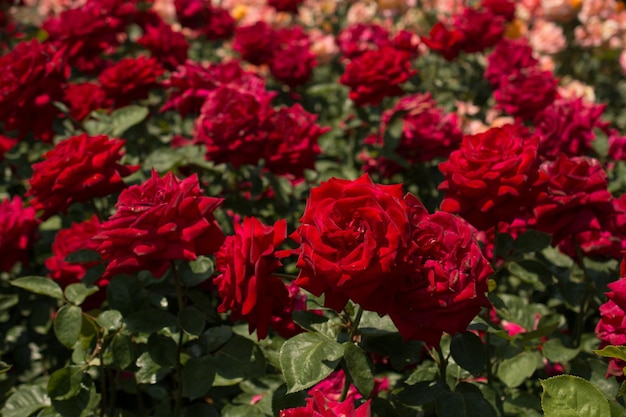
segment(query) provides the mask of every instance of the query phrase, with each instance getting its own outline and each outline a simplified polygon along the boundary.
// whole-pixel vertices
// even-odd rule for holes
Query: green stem
[[[362,318],[363,312],[363,308],[359,305],[356,315],[354,319],[351,324],[350,333],[350,340],[354,342],[356,337],[358,333],[358,327]]]
[[[445,384],[446,380],[447,358],[444,355],[440,345],[437,345],[435,349],[436,349],[437,354],[438,358],[437,364],[438,364],[440,376],[442,380]]]
[[[346,369],[344,369],[344,374],[345,380],[344,378],[344,383],[341,394],[339,400],[339,402],[344,402],[347,397],[351,383],[351,380],[348,373]]]
[[[175,368],[176,380],[176,388],[174,402],[174,406],[173,417],[180,417],[181,413],[183,388],[182,368],[182,364],[180,360],[182,353],[184,331],[181,327],[179,330],[179,335],[177,343],[177,347]],[[179,313],[185,306],[182,287],[174,261],[171,261],[171,268],[174,279]]]
[[[579,347],[581,342],[585,316],[590,304],[590,295],[592,291],[593,282],[590,277],[583,258],[582,251],[575,235],[572,238],[574,245],[577,263],[578,263],[583,272],[585,290],[579,307],[579,311],[576,317],[573,345],[575,348]]]

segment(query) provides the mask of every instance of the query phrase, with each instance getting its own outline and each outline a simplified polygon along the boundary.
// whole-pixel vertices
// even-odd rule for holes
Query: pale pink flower
[[[311,46],[310,50],[317,56],[317,60],[319,64],[327,64],[340,52],[334,36],[332,34],[328,34],[318,29],[314,29],[309,32],[309,38],[311,42]]]
[[[619,58],[619,61],[622,71],[623,74],[626,75],[626,49],[621,51]]]
[[[541,0],[541,6],[543,14],[543,18],[550,21],[563,22],[568,22],[574,17],[576,13],[576,9],[573,4],[571,0]]]
[[[617,2],[614,0],[582,0],[582,6],[578,14],[579,20],[584,24],[593,18],[604,20],[609,18],[617,12]]]
[[[377,11],[377,4],[374,2],[370,2],[358,1],[351,6],[348,10],[346,17],[347,25],[370,22],[376,15]]]
[[[580,81],[576,80],[570,80],[562,85],[557,87],[557,92],[560,97],[566,99],[571,99],[582,98],[587,102],[591,103],[595,102],[595,92],[594,88]]]
[[[154,0],[152,8],[164,21],[170,24],[176,22],[176,11],[174,3],[174,0]]]
[[[536,19],[529,34],[529,43],[533,50],[539,53],[548,54],[555,54],[562,50],[568,45],[564,35],[562,27],[553,22],[542,19]]]

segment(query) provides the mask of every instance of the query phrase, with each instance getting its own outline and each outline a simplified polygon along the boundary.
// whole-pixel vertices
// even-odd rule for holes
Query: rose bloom
[[[315,391],[319,391],[329,400],[336,401],[340,400],[346,377],[345,372],[341,369],[332,373],[326,378],[311,388],[307,391],[310,396],[314,395]],[[375,397],[383,392],[387,392],[390,390],[388,377],[384,377],[382,378],[374,378],[374,387],[369,397]],[[364,398],[351,383],[345,399],[355,401]]]
[[[551,72],[541,70],[537,68],[530,68],[527,70],[522,70],[507,77],[501,77],[498,89],[494,91],[494,96],[497,106],[513,116],[527,120],[531,120],[542,110],[553,102],[556,97],[556,86],[558,82],[553,76]]]
[[[508,222],[518,217],[522,208],[533,204],[541,185],[546,180],[539,174],[539,161],[537,155],[539,141],[537,137],[527,138],[523,132],[510,124],[501,128],[493,128],[481,134],[465,136],[459,149],[451,153],[449,160],[441,163],[439,167],[445,178],[438,188],[445,193],[441,206],[442,210],[460,215],[480,230],[485,230],[502,221]]]
[[[610,291],[606,293],[609,300],[599,307],[600,315],[600,320],[595,329],[596,336],[601,342],[600,349],[608,345],[621,346],[626,345],[626,278],[622,277],[617,281],[607,284]],[[626,365],[624,362],[616,359],[611,359],[609,365],[607,372],[607,377],[612,376],[624,377],[623,369]]]
[[[123,58],[112,66],[106,69],[99,75],[98,79],[107,97],[107,101],[113,108],[117,108],[125,106],[133,102],[147,98],[151,90],[159,86],[158,78],[164,73],[164,69],[158,64],[155,58],[150,58],[142,56],[137,58]]]
[[[304,0],[268,0],[268,5],[275,8],[278,11],[283,12],[294,13],[294,14],[298,12],[298,7],[302,4]]]
[[[307,310],[307,297],[303,291],[296,285],[295,281],[293,281],[286,286],[288,293],[289,300],[285,303],[278,306],[279,312],[273,314],[270,321],[271,323],[271,327],[277,334],[286,339],[287,339],[305,331],[293,321],[293,311],[303,311]]]
[[[205,103],[202,108],[200,117],[196,120],[194,136],[194,143],[206,145],[206,159],[218,164],[227,162],[232,164],[236,170],[243,164],[256,165],[260,158],[264,157],[263,151],[266,142],[265,133],[262,128],[266,120],[273,111],[270,102],[275,94],[261,90],[253,91],[231,86],[222,85],[208,94]]]
[[[453,61],[462,50],[464,42],[464,35],[462,31],[456,28],[448,29],[442,22],[438,22],[431,29],[428,37],[421,37],[422,42],[432,50],[438,52],[448,61]]]
[[[534,67],[538,65],[538,60],[532,56],[533,51],[525,39],[514,40],[502,39],[487,57],[487,65],[485,71],[485,77],[494,87],[498,87],[503,77],[508,77],[513,73],[517,73],[521,70]]]
[[[6,153],[18,143],[17,139],[12,138],[2,135],[0,135],[0,161],[3,160]]]
[[[233,60],[206,66],[190,61],[178,67],[176,71],[170,74],[170,78],[163,83],[168,90],[168,100],[160,110],[162,112],[175,109],[184,117],[191,113],[199,113],[209,93],[222,85],[234,85],[246,90],[258,91],[265,89],[265,80],[254,73],[242,69],[238,61]]]
[[[553,245],[557,244],[567,237],[589,230],[603,230],[613,214],[612,197],[608,189],[608,179],[599,161],[588,157],[568,157],[562,154],[554,161],[544,161],[539,169],[548,176],[547,193],[541,197],[534,208],[537,229],[553,235]]]
[[[121,178],[129,175],[137,170],[139,166],[123,166],[118,162],[124,154],[122,148],[126,142],[122,139],[109,139],[107,135],[90,136],[84,133],[59,142],[52,150],[46,152],[42,157],[44,161],[33,164],[33,174],[30,180],[30,187],[26,195],[34,197],[30,204],[37,210],[44,210],[42,218],[46,219],[59,212],[64,211],[72,204],[76,202],[85,202],[97,197],[103,197],[120,191],[126,187]]]
[[[326,398],[322,392],[318,391],[314,391],[311,397],[307,398],[307,406],[281,410],[279,414],[280,417],[371,417],[371,399],[355,408],[354,403],[350,398],[342,402],[333,401]]]
[[[494,272],[473,236],[475,231],[467,222],[456,216],[445,212],[439,212],[429,215],[419,201],[411,195],[406,198],[411,214],[411,247],[407,255],[410,273],[403,277],[402,283],[394,295],[389,315],[404,339],[413,339],[420,340],[431,346],[437,346],[444,332],[452,335],[465,331],[469,324],[482,308],[491,306],[486,296],[488,289],[488,277]]]
[[[29,252],[35,240],[35,235],[40,221],[36,219],[36,210],[30,206],[24,207],[21,199],[18,195],[12,199],[6,199],[0,202],[0,250],[3,254],[0,257],[0,271],[9,272],[18,261],[24,264],[28,263],[30,256]]]
[[[321,153],[317,139],[331,128],[323,128],[316,124],[317,115],[306,112],[298,103],[291,107],[284,107],[274,112],[269,116],[263,129],[267,132],[265,148],[263,152],[266,168],[275,174],[281,175],[290,174],[302,179],[305,169],[314,170],[316,156]]]
[[[533,24],[533,26],[529,34],[529,43],[534,50],[540,53],[551,54],[555,54],[561,51],[568,45],[564,35],[562,27],[552,22],[541,19],[537,19]]]
[[[144,35],[137,40],[137,43],[149,50],[151,54],[165,69],[174,70],[179,65],[184,64],[187,58],[187,53],[189,45],[184,35],[180,32],[173,31],[170,25],[162,23],[157,25],[148,25],[145,30]]]
[[[181,180],[169,172],[161,179],[154,170],[150,179],[141,184],[129,187],[121,193],[116,204],[116,212],[102,225],[101,232],[93,238],[99,242],[97,251],[108,264],[103,277],[107,279],[116,274],[131,274],[141,270],[149,270],[157,279],[164,275],[173,260],[195,260],[198,255],[210,255],[217,251],[224,240],[224,235],[213,215],[214,210],[222,203],[222,199],[203,196],[198,184],[197,174]]]
[[[248,322],[250,334],[256,329],[258,340],[263,339],[267,336],[272,317],[281,314],[283,306],[289,304],[289,293],[281,278],[273,275],[281,264],[276,255],[276,250],[286,238],[286,220],[281,219],[272,226],[267,226],[254,217],[245,217],[242,224],[235,224],[235,235],[227,237],[216,255],[216,270],[220,275],[213,280],[218,289],[222,301],[217,311],[223,313],[230,310],[232,321],[242,319]]]
[[[349,298],[366,309],[384,315],[389,309],[401,269],[398,263],[401,259],[407,246],[408,232],[407,206],[404,202],[402,185],[375,185],[368,176],[364,175],[353,181],[333,178],[312,189],[300,225],[293,237],[300,245],[297,266],[300,270],[296,283],[301,287],[317,296],[325,294],[325,306],[341,311]]]
[[[349,96],[356,106],[377,105],[386,97],[402,96],[404,90],[399,86],[418,72],[411,69],[410,54],[391,47],[384,47],[378,50],[366,52],[349,63],[340,79],[340,83],[350,88]]]
[[[314,68],[317,64],[315,55],[310,49],[311,44],[308,37],[299,26],[289,29],[282,29],[276,32],[277,47],[273,52],[269,63],[272,76],[277,80],[292,88],[305,83],[310,79]]]
[[[82,83],[76,84],[71,83],[66,86],[65,91],[65,103],[67,103],[71,117],[78,121],[82,121],[93,111],[105,107],[106,99],[106,94],[99,84],[90,82],[86,82]]]
[[[63,93],[63,86],[69,74],[69,69],[59,53],[49,44],[41,44],[35,40],[19,42],[12,51],[0,57],[0,122],[4,123],[4,131],[17,130],[21,139],[29,132],[33,132],[34,138],[50,142],[53,135],[52,125],[59,112],[52,102],[57,101],[62,101]]]
[[[515,0],[481,0],[481,6],[485,9],[489,10],[493,14],[504,17],[506,21],[511,21],[515,18],[516,4]]]
[[[260,21],[252,25],[237,27],[233,43],[233,49],[240,54],[243,59],[255,65],[266,64],[270,62],[274,51],[277,47],[276,31],[264,21]]]
[[[477,9],[470,7],[466,7],[462,14],[455,16],[454,23],[454,27],[463,34],[463,39],[461,47],[462,50],[469,53],[479,52],[494,45],[499,42],[503,35],[505,27],[504,26],[505,20],[502,16],[493,14],[489,9]]]
[[[543,17],[548,20],[558,22],[565,23],[571,20],[575,16],[576,12],[576,8],[574,5],[575,2],[571,0],[541,0],[541,8],[543,12]]]
[[[600,120],[605,106],[586,102],[581,98],[575,99],[557,99],[534,117],[535,132],[541,139],[539,150],[541,155],[553,159],[560,153],[572,156],[585,155],[591,148],[591,143],[596,137],[594,130],[607,128],[608,124]]]
[[[337,41],[342,57],[351,60],[356,58],[365,52],[378,49],[384,46],[390,45],[389,32],[380,25],[372,23],[368,24],[362,23],[359,23],[349,26],[341,31],[337,37]]]
[[[621,135],[619,131],[612,128],[609,132],[609,137],[608,142],[609,146],[608,155],[610,159],[617,160],[626,160],[626,136]]]

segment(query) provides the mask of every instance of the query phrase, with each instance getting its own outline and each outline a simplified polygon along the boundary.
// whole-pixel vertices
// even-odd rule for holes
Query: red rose
[[[307,391],[310,396],[315,396],[315,391],[319,391],[329,400],[336,401],[340,400],[342,391],[344,388],[346,377],[345,372],[341,369],[332,373],[326,378],[311,388]],[[374,380],[374,388],[370,394],[370,397],[378,397],[381,392],[390,392],[389,381],[388,377],[376,378]],[[351,383],[345,400],[355,401],[364,398]]]
[[[93,137],[83,133],[60,142],[54,148],[43,155],[43,161],[33,165],[33,173],[27,195],[34,197],[31,204],[36,210],[44,210],[43,219],[47,218],[54,214],[65,210],[72,204],[76,202],[84,202],[96,197],[103,197],[120,191],[125,188],[122,178],[137,170],[139,166],[124,166],[119,163],[123,153],[121,149],[126,142],[122,139],[109,139],[105,134]]]
[[[299,178],[303,177],[305,169],[314,170],[316,157],[321,152],[317,142],[319,137],[330,129],[323,128],[316,124],[317,115],[306,112],[300,105],[297,104],[291,107],[284,107],[272,113],[268,118],[264,128],[267,133],[265,148],[263,152],[265,159],[265,168],[278,175],[291,174]]]
[[[55,101],[62,101],[63,95],[63,86],[69,73],[69,69],[59,55],[50,44],[41,44],[35,40],[20,42],[12,51],[0,57],[0,122],[4,122],[4,131],[17,130],[20,137],[24,137],[28,132],[32,132],[36,139],[51,141],[53,134],[52,125],[59,112],[53,103]]]
[[[161,23],[155,26],[149,24],[145,29],[144,35],[140,38],[136,42],[148,49],[153,57],[165,68],[169,70],[174,70],[179,65],[184,64],[187,59],[187,53],[189,45],[184,35],[180,32],[173,31],[169,24]]]
[[[583,102],[582,98],[575,99],[557,99],[536,115],[534,119],[535,132],[541,139],[539,150],[541,155],[553,159],[561,152],[570,156],[585,155],[591,148],[591,143],[595,138],[594,129],[606,128],[608,124],[601,121],[602,112],[606,106]]]
[[[231,311],[231,319],[236,320],[243,319],[248,322],[250,334],[256,329],[259,340],[267,336],[272,317],[283,314],[282,308],[290,302],[288,291],[281,278],[273,275],[281,264],[276,255],[277,248],[286,238],[286,220],[280,220],[273,226],[266,226],[254,217],[245,217],[242,225],[236,224],[234,236],[227,236],[220,250],[216,254],[216,270],[221,274],[213,280],[218,289],[222,302],[218,308],[219,312]]]
[[[296,285],[295,281],[293,281],[285,288],[287,288],[289,299],[286,303],[279,306],[280,312],[271,316],[271,326],[274,331],[282,337],[287,339],[305,331],[293,321],[293,311],[303,311],[307,310],[307,298],[303,291]]]
[[[373,23],[370,24],[356,23],[341,31],[337,38],[337,43],[343,57],[351,60],[356,58],[367,51],[376,50],[391,43],[389,39],[389,32],[381,26]]]
[[[428,37],[423,37],[422,42],[432,50],[440,53],[446,60],[451,61],[455,59],[463,48],[464,40],[464,33],[455,28],[447,29],[442,22],[437,22],[431,29]]]
[[[308,37],[299,26],[294,28],[278,30],[276,34],[277,48],[272,52],[272,56],[269,62],[271,75],[277,80],[292,88],[305,83],[309,80],[316,64],[316,56],[310,49],[310,42]]]
[[[464,221],[456,216],[443,212],[437,212],[431,215],[418,214],[412,222],[411,250],[408,256],[411,274],[406,277],[394,296],[389,315],[398,329],[403,338],[421,340],[432,346],[438,345],[443,332],[451,334],[465,331],[469,324],[482,308],[491,306],[486,296],[488,290],[488,278],[493,271],[474,238],[474,229]]]
[[[211,40],[229,39],[233,34],[235,27],[235,21],[225,9],[213,6],[208,2],[201,0],[175,0],[174,3],[177,19],[182,26],[195,30],[204,35]]]
[[[542,110],[552,103],[557,95],[556,90],[556,86],[558,82],[549,71],[542,71],[538,68],[533,67],[526,70],[521,70],[511,74],[507,77],[500,77],[498,89],[494,91],[494,97],[498,107],[504,110],[511,115],[527,120],[531,120]]]
[[[340,83],[350,88],[349,96],[356,106],[371,105],[377,105],[386,97],[400,96],[404,93],[400,86],[418,72],[410,68],[411,64],[410,54],[391,47],[382,47],[381,49],[366,52],[349,63],[340,79]]]
[[[198,31],[205,36],[209,40],[215,41],[220,40],[224,40],[232,38],[235,32],[235,21],[228,11],[229,10],[219,7],[211,6],[211,11],[209,19],[205,26]]]
[[[112,66],[104,70],[100,75],[98,79],[106,95],[108,101],[113,108],[117,108],[125,106],[135,101],[147,98],[150,91],[159,86],[158,78],[163,74],[164,70],[157,62],[155,58],[150,58],[142,56],[137,58],[123,58]]]
[[[483,51],[485,49],[493,46],[501,40],[505,29],[504,25],[505,21],[504,17],[494,14],[488,9],[475,9],[471,7],[466,7],[462,14],[455,16],[454,21],[455,29],[459,30],[463,35],[463,39],[461,49],[466,52],[470,53]]]
[[[612,159],[619,161],[626,160],[626,136],[621,135],[619,131],[614,129],[610,129],[609,131],[608,146],[609,144],[608,157]]]
[[[6,153],[18,143],[17,139],[12,138],[2,135],[0,135],[0,160],[3,160]]]
[[[596,337],[601,341],[600,348],[604,347],[608,345],[622,346],[626,345],[626,278],[623,277],[617,281],[607,285],[611,291],[606,293],[609,299],[607,302],[600,306],[600,320],[595,329]],[[623,369],[626,364],[620,361],[619,367],[616,359],[612,359],[608,369],[607,376],[614,375],[619,377],[623,376]]]
[[[520,216],[524,207],[532,207],[539,191],[538,187],[546,180],[540,176],[537,152],[539,138],[525,138],[519,130],[510,125],[503,128],[493,128],[481,134],[465,136],[459,149],[451,153],[449,160],[441,163],[439,167],[445,178],[438,188],[446,193],[440,206],[442,210],[460,215],[480,230],[486,230],[501,221],[508,222]]]
[[[401,271],[398,262],[402,259],[408,237],[407,207],[403,200],[402,185],[375,185],[367,175],[353,181],[333,178],[312,189],[299,227],[294,235],[301,247],[297,265],[300,269],[296,284],[318,296],[325,293],[325,305],[339,312],[350,298],[366,309],[383,314],[387,312]]]
[[[569,158],[561,154],[555,161],[547,161],[542,164],[540,169],[548,176],[547,193],[537,203],[534,209],[537,229],[553,234],[553,244],[557,244],[567,237],[589,230],[603,230],[613,215],[612,197],[608,189],[608,179],[601,165],[597,160],[586,157],[573,157]]]
[[[268,5],[274,8],[278,11],[283,12],[294,13],[294,14],[298,12],[298,8],[303,2],[303,0],[268,0]]]
[[[532,68],[537,66],[538,60],[532,56],[533,51],[525,39],[510,40],[505,38],[498,43],[491,54],[487,58],[487,65],[485,71],[485,77],[494,87],[498,86],[502,77],[508,77],[512,74],[516,74],[522,70]]]
[[[16,196],[12,200],[6,199],[0,203],[0,252],[3,254],[0,257],[0,271],[9,272],[17,262],[28,263],[29,259],[29,251],[34,241],[36,232],[39,222],[35,217],[36,213],[35,209],[31,207],[24,207],[20,197]]]
[[[276,31],[266,23],[261,20],[252,25],[237,27],[233,43],[233,49],[240,54],[243,59],[255,65],[266,64],[270,62],[274,51],[277,46]]]
[[[92,111],[105,107],[106,99],[106,94],[98,84],[89,82],[77,84],[68,84],[65,90],[65,102],[68,104],[70,116],[76,120],[81,121],[87,117]]]
[[[515,17],[516,5],[514,0],[482,0],[481,5],[483,8],[488,10],[492,13],[504,17],[508,21],[512,21]]]
[[[206,159],[219,163],[230,162],[235,169],[244,164],[256,165],[263,156],[263,150],[266,142],[264,133],[261,129],[266,119],[272,112],[270,102],[274,95],[264,90],[251,91],[231,86],[223,85],[208,94],[205,103],[202,108],[200,117],[196,120],[194,136],[195,143],[207,145]]]
[[[153,170],[152,177],[142,184],[129,187],[120,194],[116,207],[116,213],[103,223],[101,233],[93,238],[100,242],[98,250],[103,260],[108,261],[104,277],[108,278],[116,274],[127,273],[134,273],[141,270],[148,270],[158,279],[166,272],[172,260],[195,260],[198,255],[208,255],[217,251],[224,240],[224,236],[213,215],[213,211],[222,203],[222,199],[203,196],[198,184],[198,179],[196,174],[181,181],[170,172],[162,178]]]
[[[313,391],[313,398],[307,398],[307,403],[306,407],[301,407],[283,410],[280,411],[279,417],[371,417],[371,399],[365,402],[355,409],[354,402],[350,399],[340,402],[328,400],[320,391]]]

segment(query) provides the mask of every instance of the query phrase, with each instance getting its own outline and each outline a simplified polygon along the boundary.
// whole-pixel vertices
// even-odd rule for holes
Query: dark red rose
[[[181,181],[170,172],[161,179],[154,170],[150,179],[140,185],[135,185],[125,189],[120,195],[116,204],[116,212],[102,225],[100,233],[93,238],[99,242],[98,251],[103,259],[108,262],[103,278],[107,279],[116,274],[131,274],[141,270],[148,270],[159,279],[167,271],[172,260],[195,260],[198,255],[209,255],[216,252],[224,240],[223,233],[213,216],[214,210],[222,203],[222,199],[203,196],[198,184],[198,179],[196,174]]]
[[[14,130],[18,131],[20,137],[24,137],[28,132],[32,132],[35,138],[46,141],[51,141],[53,134],[52,125],[59,112],[53,103],[55,101],[62,101],[64,84],[69,73],[69,69],[57,51],[49,44],[41,44],[35,40],[20,42],[12,51],[0,57],[0,121],[4,123],[4,132]]]
[[[29,251],[34,242],[39,222],[35,217],[36,213],[35,209],[29,206],[24,207],[20,197],[15,196],[12,200],[8,198],[0,202],[0,250],[2,254],[0,257],[0,271],[9,272],[18,261],[26,265],[29,260]]]
[[[488,278],[493,271],[487,259],[483,256],[474,236],[475,230],[459,217],[446,212],[437,212],[431,215],[418,214],[411,222],[411,240],[412,246],[408,258],[411,273],[404,277],[403,282],[394,295],[389,315],[404,339],[415,339],[423,341],[431,346],[437,346],[443,333],[453,334],[465,331],[469,324],[482,308],[491,306],[486,296],[488,290]],[[421,204],[413,203],[408,199],[408,204],[418,204],[418,213],[422,213]]]
[[[68,84],[65,90],[65,102],[68,104],[70,116],[76,120],[81,121],[87,117],[92,111],[106,107],[106,94],[99,84],[90,82],[85,82],[78,84]]]
[[[205,103],[202,108],[200,117],[196,120],[194,138],[195,143],[207,145],[206,158],[217,163],[230,162],[235,169],[244,164],[256,165],[264,155],[263,151],[266,141],[262,127],[272,111],[270,102],[274,95],[263,90],[254,91],[223,85],[208,94]]]
[[[173,31],[170,25],[163,23],[156,26],[148,25],[145,29],[144,35],[136,42],[148,49],[153,57],[166,69],[173,70],[186,61],[189,45],[184,35],[180,32]]]
[[[216,271],[221,274],[213,280],[218,289],[222,302],[218,308],[218,312],[231,311],[231,317],[233,321],[242,319],[248,322],[250,334],[256,329],[258,339],[264,339],[267,335],[273,316],[283,315],[283,308],[290,303],[289,293],[281,278],[274,275],[280,264],[276,254],[277,248],[286,238],[286,220],[280,220],[273,226],[267,226],[254,217],[245,217],[242,225],[236,224],[235,235],[227,237],[220,249],[216,254]]]
[[[408,228],[407,208],[404,202],[402,186],[373,184],[369,176],[365,175],[354,181],[333,178],[312,189],[299,227],[294,235],[295,240],[301,245],[297,265],[300,269],[296,284],[318,296],[325,293],[325,305],[339,312],[350,298],[365,309],[384,314],[391,308],[392,296],[395,292],[395,283],[402,271],[398,265],[407,246]]]
[[[303,177],[305,169],[314,170],[316,157],[321,152],[317,142],[319,137],[330,129],[323,128],[316,124],[317,115],[306,112],[300,105],[298,104],[291,107],[284,107],[272,113],[268,118],[264,128],[267,133],[265,149],[263,154],[265,158],[265,168],[278,175],[291,174],[299,178]]]
[[[608,139],[608,143],[609,147],[608,154],[609,158],[617,161],[621,161],[626,160],[626,136],[622,135],[618,130],[613,129],[609,129]]]
[[[277,47],[273,52],[271,59],[269,63],[272,76],[277,80],[284,83],[292,88],[305,83],[308,81],[316,64],[316,56],[310,49],[310,42],[308,36],[304,33],[300,27],[289,28],[276,31]]]
[[[106,135],[92,136],[83,133],[60,142],[51,150],[42,155],[44,161],[33,164],[33,174],[30,180],[30,187],[26,195],[34,197],[30,204],[37,210],[43,210],[43,219],[47,218],[59,212],[64,211],[72,204],[76,202],[84,202],[96,197],[103,197],[120,191],[126,187],[121,178],[129,175],[137,170],[139,166],[123,166],[119,162],[123,155],[122,148],[126,142],[122,139],[110,139]]]
[[[466,7],[462,14],[455,16],[454,21],[454,27],[463,34],[463,39],[461,49],[465,52],[471,53],[483,51],[485,49],[493,46],[501,40],[505,29],[505,21],[504,17],[494,14],[488,9],[477,9],[470,7]]]
[[[298,12],[298,8],[303,2],[303,0],[268,0],[268,5],[281,12],[296,13]]]
[[[557,244],[567,237],[589,230],[604,230],[613,213],[612,197],[608,189],[608,179],[600,163],[596,159],[585,157],[569,157],[561,155],[554,161],[545,161],[541,166],[541,171],[548,177],[547,192],[537,203],[534,209],[537,229],[553,234],[553,245]]]
[[[462,50],[464,43],[464,36],[463,32],[456,28],[448,29],[442,22],[438,22],[431,29],[428,37],[421,37],[422,42],[432,50],[441,54],[446,60],[451,61],[455,59]]]
[[[439,189],[445,192],[441,206],[442,210],[460,215],[480,230],[486,230],[501,221],[508,222],[520,216],[524,207],[532,207],[537,197],[541,184],[545,182],[545,178],[540,176],[537,152],[539,137],[527,138],[511,125],[500,128],[493,128],[481,134],[465,136],[459,149],[451,154],[449,160],[441,163],[438,167],[445,177],[444,181],[440,184]]]
[[[533,67],[526,70],[521,70],[506,77],[499,78],[499,86],[494,92],[494,97],[498,107],[510,114],[516,117],[527,120],[531,120],[542,110],[552,103],[557,96],[556,87],[558,82],[549,71],[543,71],[537,68]]]
[[[394,48],[404,51],[410,54],[413,58],[417,57],[418,53],[418,49],[420,42],[420,38],[415,33],[405,30],[400,30],[393,38],[391,42]]]
[[[4,160],[4,155],[14,146],[18,143],[17,139],[12,138],[2,135],[0,135],[0,160]]]
[[[348,399],[342,402],[338,402],[329,400],[319,391],[313,391],[313,398],[308,398],[306,407],[293,408],[280,411],[279,416],[282,417],[371,417],[371,400],[367,401],[356,408],[352,399]]]
[[[492,13],[496,15],[504,17],[504,20],[511,21],[515,18],[516,4],[514,0],[482,0],[481,5],[483,8],[488,10]]]
[[[501,77],[508,77],[512,74],[515,74],[523,70],[532,68],[538,66],[538,60],[532,56],[533,51],[526,39],[509,40],[505,38],[498,43],[492,52],[487,58],[487,65],[485,71],[485,77],[494,87],[498,87]]]
[[[617,281],[607,285],[611,291],[606,293],[609,300],[599,307],[600,315],[600,320],[595,329],[596,336],[601,342],[600,349],[608,345],[621,346],[626,345],[626,278],[623,277]],[[612,359],[607,370],[607,377],[612,375],[620,377],[624,376],[623,369],[626,365],[623,361]]]
[[[211,40],[217,40],[228,39],[233,35],[235,28],[235,21],[225,9],[211,5],[211,1],[197,0],[175,0],[174,3],[177,19],[182,26],[195,30],[204,35]]]
[[[410,54],[391,47],[384,47],[378,50],[367,51],[349,63],[340,79],[340,83],[350,88],[349,96],[356,106],[377,105],[386,97],[402,96],[403,91],[400,86],[418,72],[411,69],[411,60]]]
[[[343,57],[350,60],[354,59],[361,55],[367,51],[376,50],[382,47],[391,45],[389,32],[381,26],[373,23],[370,24],[358,23],[350,26],[340,32],[336,40]]]
[[[276,31],[263,21],[259,21],[254,24],[247,26],[240,26],[236,28],[233,44],[233,49],[240,54],[243,59],[255,65],[268,64],[271,60],[273,54],[277,47],[277,36]]]
[[[235,32],[235,21],[228,11],[220,7],[214,7],[212,6],[209,20],[206,25],[199,32],[205,36],[209,40],[224,40],[232,38]]]
[[[608,124],[601,121],[602,112],[606,106],[584,102],[582,98],[575,99],[557,99],[536,115],[534,119],[535,132],[541,139],[539,153],[549,159],[553,159],[560,153],[572,156],[586,155],[591,148],[591,143],[595,138],[594,130],[606,128]]]
[[[164,73],[164,69],[158,64],[155,58],[150,58],[142,56],[137,58],[123,58],[112,66],[103,71],[100,75],[98,79],[107,97],[107,101],[113,108],[117,108],[125,106],[135,101],[147,98],[151,90],[159,86],[158,78]]]

